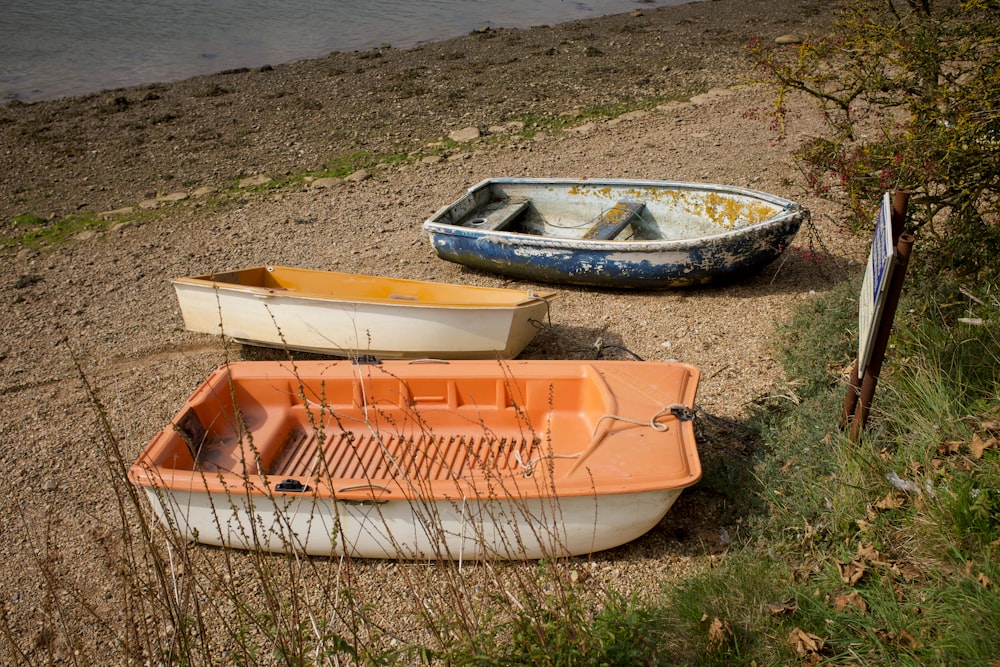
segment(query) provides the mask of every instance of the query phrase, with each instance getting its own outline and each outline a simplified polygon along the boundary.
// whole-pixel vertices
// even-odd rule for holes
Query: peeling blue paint
[[[534,281],[606,287],[659,288],[695,285],[737,277],[757,270],[775,259],[788,245],[809,213],[793,202],[766,194],[735,187],[653,181],[506,179],[491,179],[472,188],[467,195],[423,224],[439,258],[483,270]],[[525,228],[542,228],[563,209],[579,212],[586,207],[575,198],[591,197],[599,190],[604,201],[595,204],[597,211],[611,200],[629,195],[639,201],[648,196],[649,218],[665,225],[673,213],[664,201],[683,197],[688,210],[697,198],[733,198],[741,205],[773,208],[773,216],[749,223],[738,220],[725,221],[722,232],[696,238],[667,240],[586,240],[510,230],[482,230],[460,224],[487,203],[502,198],[526,197],[536,210],[536,220],[525,221]],[[569,225],[560,216],[559,234],[574,228],[581,237],[585,224]]]

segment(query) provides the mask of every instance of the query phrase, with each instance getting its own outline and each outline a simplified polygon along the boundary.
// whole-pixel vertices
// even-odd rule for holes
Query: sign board
[[[896,251],[892,236],[892,204],[890,194],[885,193],[878,213],[870,252],[862,284],[859,302],[859,335],[858,366],[859,376],[863,377],[868,365],[874,341],[885,302],[889,284],[896,258]]]

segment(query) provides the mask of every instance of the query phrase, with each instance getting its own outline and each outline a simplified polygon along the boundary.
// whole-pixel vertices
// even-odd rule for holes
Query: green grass
[[[660,605],[688,623],[686,661],[692,664],[789,664],[799,660],[872,665],[989,664],[1000,656],[993,638],[1000,627],[996,556],[1000,540],[1000,450],[988,448],[978,456],[974,442],[994,442],[1000,428],[1000,304],[989,289],[971,301],[955,289],[942,301],[941,284],[914,283],[900,316],[875,400],[873,417],[860,443],[852,444],[838,428],[844,388],[839,379],[851,351],[854,284],[805,305],[778,335],[790,384],[762,403],[755,418],[762,434],[761,454],[755,468],[760,486],[760,511],[744,543],[730,554],[722,566],[665,593]],[[714,646],[705,638],[700,644],[694,620],[699,615],[726,619],[728,641]],[[973,306],[983,326],[963,325],[938,305],[956,300]],[[916,485],[918,492],[901,492],[890,483],[890,476]],[[817,640],[812,645],[794,639],[800,631]],[[765,611],[784,601],[779,613]]]
[[[91,214],[74,214],[59,220],[47,221],[34,215],[17,215],[11,221],[11,232],[0,238],[0,246],[21,246],[31,248],[37,248],[49,245],[57,245],[65,242],[68,238],[85,231],[100,231],[114,223],[98,218]]]
[[[543,132],[550,132],[558,134],[568,129],[593,121],[604,121],[613,119],[634,111],[645,110],[650,110],[658,106],[671,101],[681,101],[675,97],[651,97],[640,100],[623,101],[618,103],[584,108],[573,114],[528,114],[515,119],[523,123],[524,127],[518,134],[526,138],[532,138]]]
[[[247,188],[240,188],[235,184],[218,192],[210,199],[200,201],[200,205],[221,208],[232,204],[232,199],[243,192],[258,192],[273,191],[288,187],[299,187],[309,179],[332,177],[341,178],[361,169],[371,169],[384,165],[399,165],[432,155],[444,155],[464,146],[445,137],[433,146],[409,153],[401,152],[374,153],[361,151],[328,157],[320,168],[299,173],[272,178],[268,183]],[[35,249],[58,246],[82,231],[102,231],[119,221],[99,218],[94,212],[83,212],[55,220],[47,220],[29,213],[16,215],[10,219],[9,230],[0,235],[0,247],[26,247]],[[583,109],[576,115],[529,115],[516,119],[525,124],[517,136],[531,138],[542,132],[560,133],[571,127],[594,120],[608,120],[635,110],[650,109],[673,99],[657,97]],[[163,209],[137,211],[130,215],[130,219],[142,222],[155,221]],[[491,144],[510,139],[505,136],[487,136],[483,139]],[[190,182],[186,186],[193,188],[197,184]]]

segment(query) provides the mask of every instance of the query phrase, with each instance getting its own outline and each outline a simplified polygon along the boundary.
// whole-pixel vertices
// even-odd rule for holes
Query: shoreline
[[[710,89],[741,84],[749,73],[743,48],[750,36],[814,32],[827,24],[831,10],[819,1],[710,0],[533,28],[492,30],[401,50],[381,49],[352,53],[336,52],[321,58],[272,67],[221,72],[167,84],[152,84],[30,104],[16,103],[0,108],[0,219],[7,228],[12,216],[27,215],[56,220],[74,213],[108,211],[184,187],[222,188],[246,176],[316,172],[351,154],[389,155],[421,151],[460,127],[474,126],[483,131],[525,118],[551,118],[619,107],[637,107],[647,100],[684,100]]]
[[[517,0],[503,5],[457,2],[393,2],[370,6],[355,2],[334,13],[312,0],[296,0],[284,6],[279,18],[264,2],[248,2],[237,8],[214,2],[199,9],[196,23],[186,23],[193,6],[188,2],[133,11],[119,0],[77,14],[62,16],[47,4],[34,10],[15,11],[11,25],[0,24],[0,39],[6,37],[9,44],[0,43],[0,57],[10,60],[0,79],[0,107],[10,101],[29,103],[79,97],[119,89],[157,84],[166,85],[199,76],[208,76],[235,69],[256,69],[324,58],[335,52],[352,53],[388,46],[402,51],[490,29],[524,29],[635,11],[636,0],[599,0],[595,3],[538,3],[528,0]],[[642,0],[650,5],[672,5],[708,0]],[[79,30],[49,32],[54,27],[72,22],[82,23]],[[40,54],[29,45],[49,42],[49,54]],[[80,56],[70,61],[60,55],[73,52]],[[98,30],[103,37],[97,45],[92,38]]]

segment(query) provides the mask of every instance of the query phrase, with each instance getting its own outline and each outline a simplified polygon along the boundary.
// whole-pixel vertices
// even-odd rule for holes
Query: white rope
[[[535,466],[544,459],[573,459],[578,458],[583,455],[586,450],[582,450],[572,454],[558,454],[554,453],[541,455],[525,463],[522,458],[519,450],[514,449],[514,457],[521,468],[524,472],[524,477],[531,477]]]
[[[605,419],[613,419],[642,426],[648,426],[658,432],[666,432],[670,428],[667,424],[655,421],[661,416],[678,409],[686,411],[686,407],[680,404],[672,404],[659,409],[647,422],[614,414],[606,414],[598,419],[593,431],[592,438],[596,435],[600,423]],[[515,449],[512,454],[520,467],[524,472],[525,477],[530,477],[533,473],[535,465],[545,459],[577,459],[585,453],[587,449],[571,454],[560,454],[552,453],[539,456],[525,463],[519,450]]]
[[[674,404],[662,408],[647,421],[643,421],[631,418],[613,414],[606,414],[599,418],[595,424],[592,436],[595,435],[601,422],[606,419],[612,419],[642,426],[648,426],[658,432],[666,432],[670,427],[666,424],[655,421],[662,415],[670,412],[677,407],[684,407]]]

